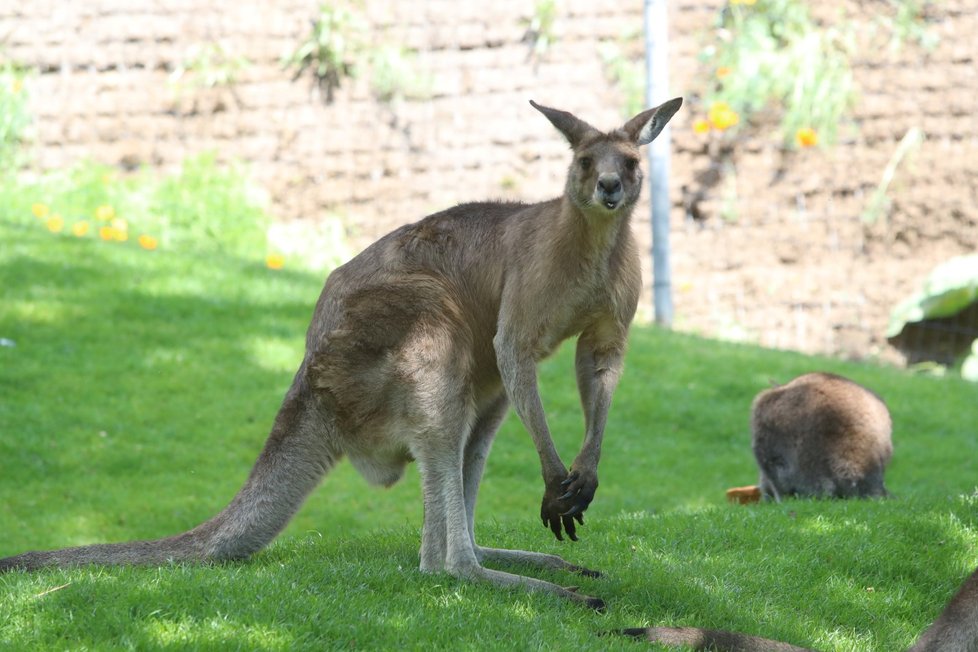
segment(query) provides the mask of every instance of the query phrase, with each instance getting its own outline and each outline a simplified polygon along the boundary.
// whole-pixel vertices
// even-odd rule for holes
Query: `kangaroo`
[[[978,652],[978,568],[966,580],[935,621],[921,635],[915,643],[906,652]],[[677,628],[665,627],[622,629],[623,634],[670,646],[684,646],[696,650],[712,650],[718,652],[813,652],[812,650],[764,638],[733,632],[687,627]]]
[[[187,532],[163,539],[29,552],[0,560],[0,570],[91,564],[159,564],[171,561],[244,559],[268,544],[282,529],[322,478],[345,455],[368,482],[388,487],[400,479],[408,462],[419,464],[424,504],[420,554],[420,571],[552,593],[601,610],[604,602],[549,582],[483,567],[483,561],[524,564],[594,576],[599,574],[553,555],[478,546],[475,541],[474,514],[480,481],[495,434],[511,402],[532,439],[540,460],[545,489],[539,517],[560,541],[564,532],[573,540],[598,486],[597,469],[610,402],[622,371],[626,340],[641,288],[640,264],[629,220],[642,188],[639,147],[652,141],[682,105],[680,97],[636,115],[618,129],[603,133],[570,113],[532,103],[569,142],[573,156],[562,197],[539,203],[477,203],[460,205],[392,231],[329,275],[316,305],[307,334],[305,355],[276,417],[266,443],[245,484],[222,512]],[[582,448],[568,471],[554,446],[538,391],[536,365],[566,339],[576,335],[576,378],[586,423]]]
[[[760,392],[753,402],[751,415],[752,447],[760,472],[759,486],[763,496],[777,500],[784,496],[827,497],[839,498],[887,496],[882,475],[892,455],[891,419],[884,401],[873,392],[852,381],[837,375],[825,373],[807,373],[786,384]]]

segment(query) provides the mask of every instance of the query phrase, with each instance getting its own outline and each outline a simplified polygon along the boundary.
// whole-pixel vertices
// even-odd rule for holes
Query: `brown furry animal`
[[[643,185],[640,147],[654,140],[682,104],[679,98],[640,113],[617,129],[604,133],[569,113],[532,103],[569,141],[573,154],[563,196],[537,204],[489,203],[460,205],[393,231],[329,275],[316,307],[306,337],[306,352],[265,445],[244,486],[223,511],[190,531],[159,540],[85,546],[45,552],[29,552],[0,560],[0,570],[91,564],[160,564],[172,560],[244,559],[265,546],[278,534],[323,476],[345,455],[369,482],[387,487],[397,481],[410,461],[418,461],[425,500],[419,568],[426,572],[447,572],[457,577],[548,592],[601,609],[604,602],[542,580],[483,567],[484,560],[595,574],[553,555],[482,547],[475,543],[474,511],[483,469],[495,434],[512,401],[539,454],[545,489],[539,516],[560,540],[564,531],[572,538],[598,487],[597,466],[612,395],[622,371],[627,336],[641,289],[640,261],[629,222]],[[536,365],[566,339],[577,336],[576,371],[586,431],[581,449],[568,472],[552,441],[537,386]]]
[[[892,423],[888,409],[881,398],[861,385],[837,375],[826,373],[807,373],[785,384],[763,391],[754,400],[751,413],[752,447],[760,472],[760,488],[765,497],[777,500],[784,496],[840,498],[885,496],[884,471],[892,456]]]

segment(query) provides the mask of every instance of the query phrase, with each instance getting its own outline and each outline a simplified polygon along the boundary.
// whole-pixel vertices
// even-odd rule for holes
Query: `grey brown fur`
[[[751,413],[752,447],[760,472],[760,488],[765,497],[777,499],[787,496],[838,498],[885,496],[884,471],[892,455],[892,422],[886,405],[875,393],[848,379],[829,373],[807,373],[786,384],[763,391],[754,400]]]
[[[277,416],[267,442],[242,489],[219,515],[184,534],[153,541],[95,545],[45,552],[30,552],[0,560],[0,570],[88,564],[159,564],[171,560],[219,560],[246,558],[273,540],[325,474],[345,455],[371,483],[388,486],[402,477],[406,463],[417,460],[422,478],[424,507],[420,570],[550,592],[600,609],[602,602],[552,583],[482,567],[482,561],[510,562],[595,574],[552,555],[481,547],[475,543],[474,510],[483,468],[498,427],[511,402],[530,434],[539,455],[545,488],[540,517],[559,539],[564,531],[573,539],[598,486],[597,467],[611,398],[622,370],[627,335],[641,288],[639,260],[629,221],[642,186],[639,146],[652,141],[682,104],[678,98],[636,116],[622,127],[605,134],[569,113],[533,104],[568,140],[574,152],[563,197],[536,204],[490,203],[460,205],[389,233],[328,277],[307,332],[305,356]],[[568,471],[553,445],[537,387],[536,364],[571,336],[577,336],[576,373],[585,419],[585,435],[581,450]]]
[[[967,579],[939,616],[906,652],[978,652],[978,568]],[[691,627],[650,627],[622,630],[623,634],[670,646],[683,646],[695,650],[711,650],[715,652],[812,652],[807,648],[796,647],[790,644],[740,633]]]

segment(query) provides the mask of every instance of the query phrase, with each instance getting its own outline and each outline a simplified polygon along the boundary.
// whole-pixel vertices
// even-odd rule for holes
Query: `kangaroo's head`
[[[641,169],[639,147],[649,143],[658,135],[682,104],[682,98],[675,98],[657,107],[644,111],[625,123],[621,128],[604,133],[568,112],[539,105],[531,100],[531,105],[545,115],[566,138],[572,147],[574,158],[568,174],[566,193],[571,202],[587,215],[612,215],[632,208],[640,195],[643,177]]]

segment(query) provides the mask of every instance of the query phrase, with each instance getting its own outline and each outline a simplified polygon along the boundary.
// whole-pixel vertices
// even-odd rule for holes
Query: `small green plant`
[[[900,50],[906,42],[912,42],[928,51],[936,48],[939,38],[935,32],[927,26],[925,18],[926,9],[929,5],[933,4],[931,0],[887,0],[893,10],[892,15],[883,15],[878,18],[879,22],[891,32],[890,47],[892,51]]]
[[[431,97],[433,81],[431,76],[419,71],[416,52],[400,46],[382,45],[369,52],[371,75],[371,86],[376,97],[383,102],[391,102],[402,99],[427,99]]]
[[[363,19],[358,13],[344,6],[333,6],[323,3],[319,7],[317,16],[311,22],[311,30],[309,35],[294,52],[284,58],[282,64],[284,68],[296,68],[293,81],[303,75],[307,70],[311,71],[322,97],[326,103],[333,103],[336,92],[345,78],[354,78],[356,74],[356,61],[362,48],[359,37],[363,29]]]
[[[25,129],[30,122],[30,116],[27,110],[27,97],[25,89],[25,71],[11,63],[0,61],[0,169],[16,167],[20,144]]]
[[[897,146],[883,171],[881,180],[872,194],[861,216],[861,220],[868,225],[874,224],[881,220],[885,223],[890,205],[888,191],[902,162],[918,150],[924,139],[923,131],[917,126],[912,126],[905,134]]]
[[[849,58],[851,36],[844,26],[821,28],[812,21],[805,3],[795,0],[732,0],[720,13],[711,44],[702,51],[701,60],[709,71],[709,82],[703,93],[704,116],[695,122],[694,130],[702,134],[714,130],[735,132],[764,111],[773,111],[778,118],[785,147],[809,147],[821,142],[832,143],[837,137],[837,127],[853,100],[853,84]]]
[[[211,42],[192,48],[185,59],[179,63],[170,76],[170,83],[179,90],[185,87],[201,89],[232,86],[237,82],[238,74],[251,63],[247,58],[234,54],[225,44],[218,42]]]
[[[645,81],[645,68],[643,62],[631,59],[624,54],[623,42],[606,41],[600,44],[599,53],[602,59],[607,77],[618,87],[624,98],[622,113],[626,118],[638,114],[644,107]]]
[[[539,0],[534,4],[532,17],[523,21],[527,29],[522,40],[530,47],[530,58],[537,60],[544,57],[555,40],[554,27],[557,16],[557,5],[556,0]]]

